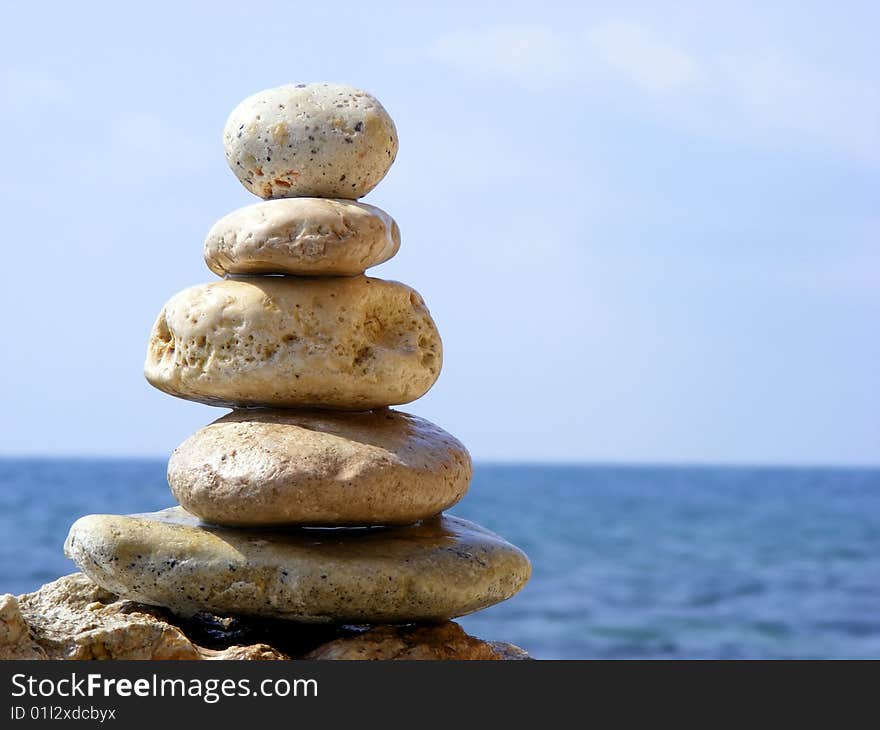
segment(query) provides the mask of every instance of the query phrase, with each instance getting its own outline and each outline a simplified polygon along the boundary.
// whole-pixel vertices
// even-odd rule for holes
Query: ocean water
[[[460,620],[467,630],[482,637],[514,642],[539,658],[880,658],[880,470],[482,465],[478,465],[470,492],[453,513],[480,522],[524,548],[533,562],[533,577],[527,588],[508,602]],[[23,593],[74,569],[61,552],[68,526],[77,516],[92,512],[137,512],[162,508],[173,503],[164,480],[164,460],[0,460],[0,592]]]

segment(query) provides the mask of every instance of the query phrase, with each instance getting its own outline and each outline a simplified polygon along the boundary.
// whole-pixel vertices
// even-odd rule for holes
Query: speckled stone
[[[204,245],[204,258],[209,268],[221,277],[227,274],[274,274],[348,276],[364,273],[365,269],[388,260],[398,251],[400,244],[399,228],[392,218],[376,207],[347,200],[315,198],[291,198],[265,201],[234,211],[217,222],[208,233]]]
[[[178,506],[156,513],[129,516],[97,515],[85,516],[72,525],[64,550],[89,578],[106,590],[134,601],[166,607],[185,616],[203,610],[219,614],[241,614],[293,619],[306,622],[397,623],[444,620],[474,612],[509,598],[525,585],[531,572],[528,560],[522,552],[487,529],[455,517],[441,516],[410,527],[337,530],[245,530],[204,526]]]
[[[209,523],[236,526],[298,525],[355,526],[410,524],[439,513],[462,499],[472,476],[471,458],[463,445],[450,434],[425,419],[388,409],[353,413],[314,411],[245,409],[231,413],[193,434],[172,453],[168,466],[168,482],[175,497],[185,509]]]
[[[355,199],[365,196],[384,177],[397,155],[398,140],[393,121],[379,102],[367,93],[349,86],[327,83],[309,83],[283,86],[262,91],[245,99],[231,113],[224,130],[224,147],[228,164],[245,187],[263,199],[306,196]]]
[[[173,395],[210,404],[237,407],[299,407],[364,410],[409,402],[423,395],[434,384],[442,365],[442,347],[438,331],[421,297],[413,289],[396,282],[360,277],[251,277],[217,281],[188,289],[170,298],[157,319],[150,338],[145,365],[145,376],[152,385]]]

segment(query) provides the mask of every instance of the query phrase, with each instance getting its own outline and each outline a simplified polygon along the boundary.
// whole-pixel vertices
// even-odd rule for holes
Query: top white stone
[[[241,102],[231,113],[224,130],[224,145],[227,162],[245,187],[264,199],[308,196],[355,199],[365,196],[385,176],[397,153],[398,139],[393,121],[379,102],[366,92],[348,86],[328,83],[312,83],[282,86],[257,93]]]

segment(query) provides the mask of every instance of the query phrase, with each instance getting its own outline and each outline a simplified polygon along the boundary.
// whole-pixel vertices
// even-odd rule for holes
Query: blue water
[[[461,620],[467,630],[482,637],[516,642],[539,658],[880,658],[880,470],[507,466],[479,465],[470,492],[453,512],[495,530],[523,548],[531,557],[534,575],[529,585],[510,601]],[[164,481],[164,461],[76,461],[0,460],[0,592],[23,593],[74,569],[60,551],[68,526],[76,517],[89,512],[136,512],[162,508],[173,503]]]

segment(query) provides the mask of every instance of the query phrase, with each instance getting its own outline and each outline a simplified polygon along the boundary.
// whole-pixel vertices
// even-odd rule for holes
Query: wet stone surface
[[[206,526],[179,507],[148,514],[128,516],[90,515],[73,524],[64,551],[90,579],[110,592],[143,603],[162,606],[185,616],[208,610],[213,613],[263,616],[318,623],[408,623],[416,621],[440,621],[474,612],[509,598],[524,585],[530,575],[530,565],[523,552],[488,530],[456,517],[440,516],[409,527],[382,528],[249,530]]]

